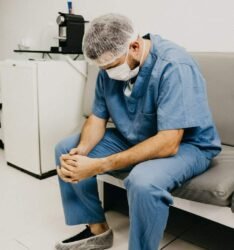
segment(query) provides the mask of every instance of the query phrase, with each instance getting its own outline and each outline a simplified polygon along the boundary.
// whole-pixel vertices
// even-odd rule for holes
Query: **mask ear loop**
[[[139,67],[142,66],[142,61],[144,56],[145,50],[145,40],[143,39],[142,38],[143,42],[143,46],[142,53],[140,61]],[[126,57],[124,62],[125,64],[129,53],[129,46],[128,49]]]
[[[126,63],[129,53],[130,47],[129,49],[130,44],[129,43],[127,52],[124,63]],[[128,63],[127,62],[127,64],[128,64]]]
[[[143,38],[143,46],[142,53],[139,66],[138,65],[136,69],[135,67],[135,70],[140,67],[141,67],[142,61],[144,56],[145,50],[145,41]],[[129,53],[129,48],[128,46],[128,51],[126,57],[127,59],[127,57]],[[131,80],[132,79],[128,80],[128,83],[132,83]],[[127,64],[130,69],[130,66],[128,64],[127,62]],[[124,64],[125,62],[126,64],[126,59],[125,60]],[[134,70],[133,68],[132,72]]]
[[[138,66],[142,66],[142,64],[143,60],[142,62],[145,52],[145,41],[143,38],[143,48],[141,57],[140,61],[140,65]]]

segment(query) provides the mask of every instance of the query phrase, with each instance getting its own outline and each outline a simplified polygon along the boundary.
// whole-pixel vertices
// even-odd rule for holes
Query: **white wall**
[[[174,41],[191,51],[234,51],[234,0],[146,0],[142,1],[126,0],[73,0],[74,9],[76,14],[82,14],[88,21],[95,17],[95,16],[109,12],[117,12],[128,15],[136,24],[141,34],[149,32],[160,34],[164,37]],[[66,0],[0,0],[0,59],[20,57],[12,52],[23,38],[31,45],[31,49],[48,49],[53,45],[58,43],[52,38],[57,35],[56,17],[58,11],[66,11]]]

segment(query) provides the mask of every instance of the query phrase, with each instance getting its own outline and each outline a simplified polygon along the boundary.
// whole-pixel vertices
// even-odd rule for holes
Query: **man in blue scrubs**
[[[112,171],[131,171],[124,181],[127,192],[130,216],[129,250],[154,250],[158,248],[167,222],[169,207],[173,202],[170,191],[180,186],[189,179],[204,172],[208,169],[211,159],[219,153],[221,149],[219,138],[208,107],[205,83],[204,79],[197,65],[188,53],[181,47],[157,35],[149,34],[141,38],[136,32],[133,25],[129,19],[123,16],[115,14],[109,14],[94,19],[85,35],[83,48],[86,59],[100,67],[100,71],[97,79],[95,97],[92,113],[84,125],[81,134],[67,138],[59,143],[56,147],[56,161],[66,222],[69,225],[88,224],[85,230],[71,238],[58,243],[56,249],[105,249],[111,247],[113,242],[113,233],[108,225],[98,196],[96,175]],[[105,128],[110,117],[116,128]]]

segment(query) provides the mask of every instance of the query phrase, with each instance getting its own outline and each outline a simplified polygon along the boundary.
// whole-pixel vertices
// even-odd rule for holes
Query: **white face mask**
[[[123,81],[127,81],[130,79],[136,77],[139,72],[141,63],[144,55],[145,49],[145,42],[143,39],[143,49],[140,61],[140,65],[135,68],[132,71],[127,62],[128,52],[124,63],[120,65],[110,69],[107,69],[106,71],[108,75],[111,79]]]

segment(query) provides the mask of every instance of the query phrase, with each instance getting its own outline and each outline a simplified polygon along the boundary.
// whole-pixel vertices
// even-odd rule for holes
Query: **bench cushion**
[[[232,201],[232,195],[234,191],[234,147],[227,146],[223,145],[223,150],[221,154],[217,157],[213,159],[211,166],[206,172],[188,181],[182,186],[176,189],[172,192],[172,195],[185,199],[196,201],[204,203],[222,206],[230,206],[230,205],[234,206],[234,201]],[[120,180],[110,179],[109,183],[120,187],[124,187],[122,182],[124,178],[128,177],[128,173],[117,172],[109,174]]]
[[[178,197],[200,202],[205,203],[217,205],[226,206],[231,204],[232,194],[234,191],[234,147],[227,146],[223,146],[223,150],[220,155],[213,159],[211,166],[206,172],[192,179],[187,182],[181,187],[173,191],[173,195]]]

